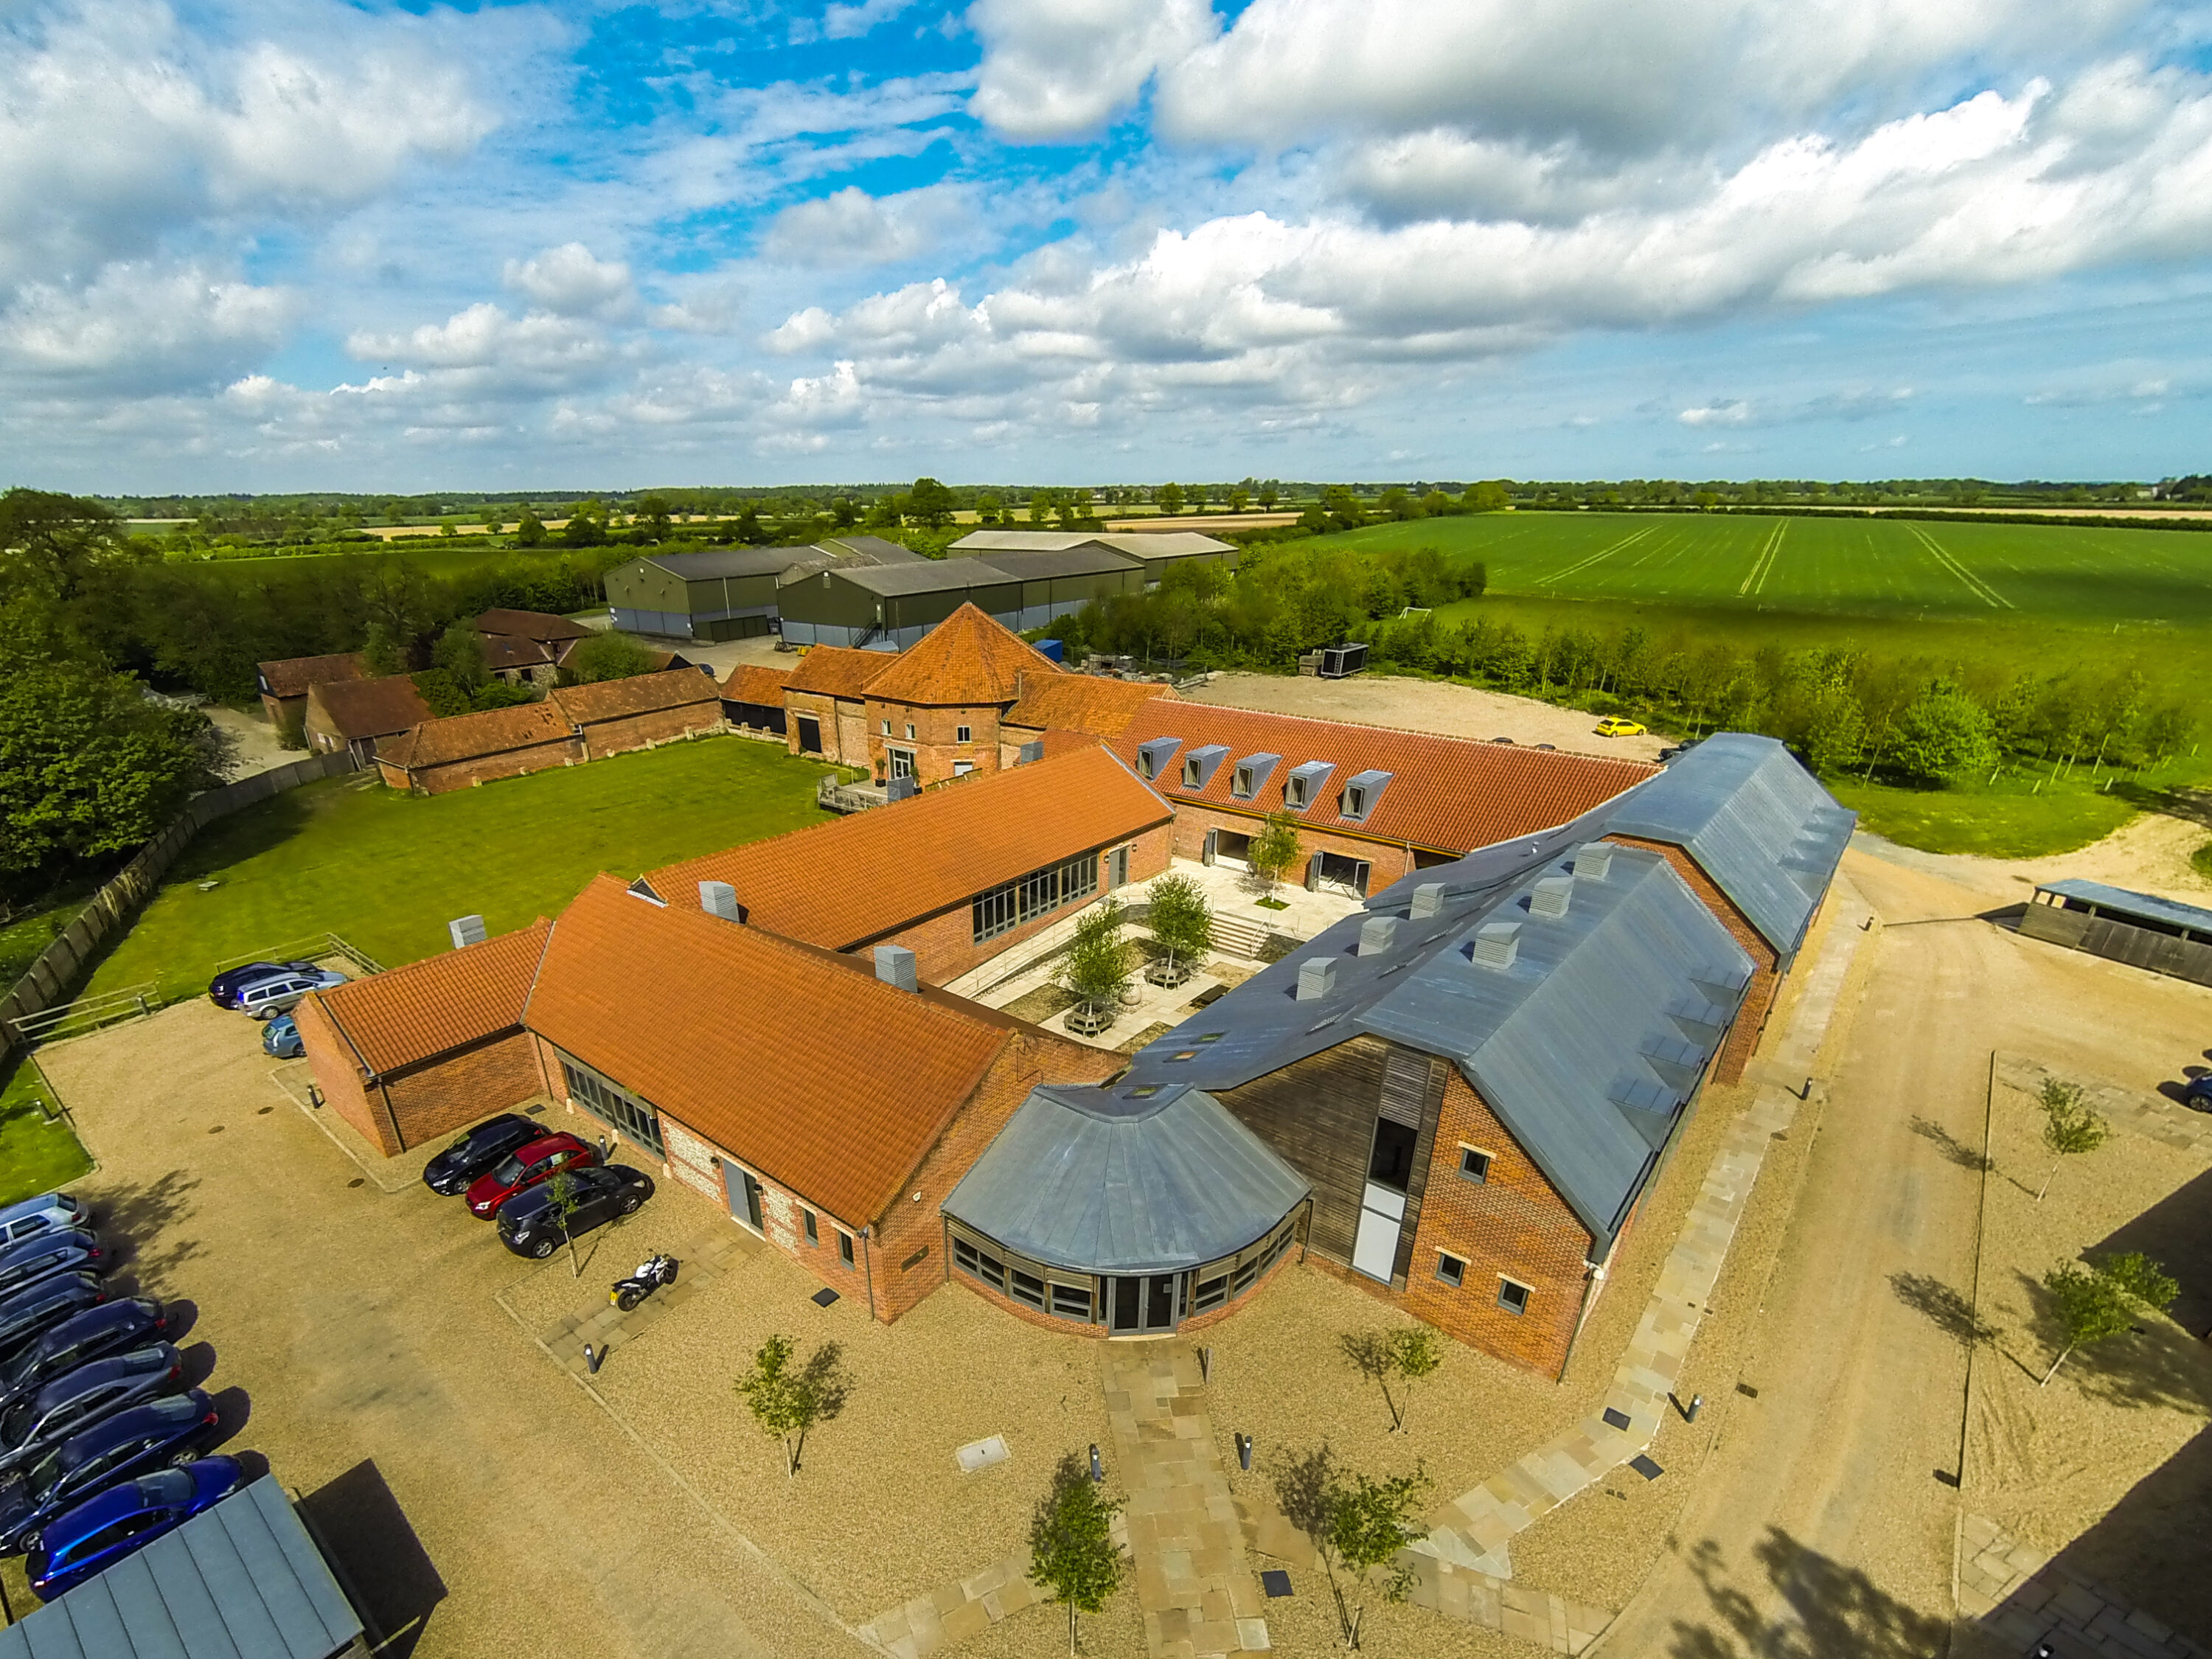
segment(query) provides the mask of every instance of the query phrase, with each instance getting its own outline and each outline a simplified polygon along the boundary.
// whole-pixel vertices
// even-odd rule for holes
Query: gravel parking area
[[[334,1552],[361,1583],[387,1632],[422,1621],[386,1651],[429,1659],[573,1659],[580,1655],[677,1659],[859,1654],[866,1650],[690,1496],[501,1312],[493,1295],[531,1270],[458,1207],[421,1188],[382,1193],[273,1084],[252,1024],[198,1000],[40,1054],[100,1167],[78,1185],[129,1248],[122,1271],[159,1295],[191,1304],[191,1340],[213,1346],[213,1380],[240,1427],[228,1449],[252,1448],[331,1530]],[[647,1223],[688,1211],[658,1197],[625,1231],[646,1243]],[[571,1296],[564,1260],[535,1273]]]
[[[1189,701],[1485,740],[1506,736],[1524,745],[1549,744],[1561,750],[1613,758],[1654,761],[1668,740],[1654,735],[1604,739],[1595,735],[1596,716],[1536,701],[1457,684],[1392,676],[1363,675],[1343,680],[1225,672],[1184,696]]]

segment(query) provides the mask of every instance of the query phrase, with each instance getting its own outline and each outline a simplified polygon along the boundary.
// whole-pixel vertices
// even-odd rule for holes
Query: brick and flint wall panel
[[[1548,1376],[1560,1372],[1581,1316],[1591,1235],[1455,1067],[1447,1079],[1406,1289],[1396,1299],[1413,1314],[1473,1346]],[[1516,1316],[1497,1303],[1501,1275],[1531,1287],[1528,1311]],[[1458,1172],[1462,1145],[1491,1154],[1487,1181],[1474,1182]],[[1468,1262],[1462,1285],[1455,1288],[1436,1277],[1440,1252],[1446,1252]]]
[[[1738,1084],[1757,1044],[1779,988],[1778,954],[1683,848],[1624,836],[1608,836],[1606,840],[1662,855],[1750,957],[1753,970],[1740,1009],[1711,1066],[1711,1079],[1723,1085]]]
[[[1306,863],[1316,851],[1366,861],[1371,866],[1368,890],[1376,894],[1415,868],[1413,855],[1402,843],[1367,840],[1301,823],[1298,830],[1301,845],[1300,860],[1285,873],[1285,884],[1293,886],[1303,884]],[[1250,837],[1264,829],[1264,817],[1231,811],[1210,804],[1176,799],[1172,787],[1163,790],[1176,809],[1175,855],[1194,860],[1202,860],[1207,830],[1218,828],[1225,833]]]
[[[705,1196],[743,1227],[750,1224],[732,1212],[720,1165],[725,1160],[749,1170],[760,1183],[763,1237],[843,1297],[854,1298],[857,1305],[866,1306],[870,1271],[873,1269],[880,1302],[882,1281],[880,1251],[871,1265],[859,1235],[860,1224],[836,1218],[731,1155],[705,1136],[664,1112],[660,1120],[669,1173]],[[840,1258],[837,1234],[842,1230],[854,1237],[854,1265],[848,1270]],[[808,1243],[803,1222],[807,1209],[817,1215],[818,1243]]]

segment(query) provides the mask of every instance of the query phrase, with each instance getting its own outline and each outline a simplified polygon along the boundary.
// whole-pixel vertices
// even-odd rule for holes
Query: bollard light
[[[1686,1421],[1694,1422],[1702,1407],[1702,1394],[1694,1394],[1685,1412]]]
[[[1235,1436],[1240,1468],[1242,1471],[1249,1473],[1252,1468],[1253,1442],[1251,1437],[1239,1432]]]
[[[583,1349],[587,1368],[587,1374],[596,1376],[601,1364],[602,1352],[587,1342]]]
[[[1089,1448],[1091,1477],[1094,1482],[1103,1483],[1104,1477],[1099,1449],[1096,1443],[1091,1443]]]

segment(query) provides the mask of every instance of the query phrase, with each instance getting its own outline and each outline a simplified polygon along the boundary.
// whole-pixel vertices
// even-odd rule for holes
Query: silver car
[[[301,973],[289,973],[255,981],[246,988],[240,996],[239,1007],[256,1020],[264,1020],[294,1007],[309,993],[348,983],[348,975],[333,970],[314,969]]]
[[[71,1194],[56,1191],[0,1208],[0,1253],[47,1231],[72,1228],[89,1231],[92,1224],[90,1207]]]

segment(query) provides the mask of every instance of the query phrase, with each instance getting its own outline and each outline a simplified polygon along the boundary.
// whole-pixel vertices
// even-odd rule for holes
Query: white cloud
[[[1746,425],[1753,419],[1750,404],[1741,399],[1730,402],[1685,408],[1676,417],[1683,424],[1693,426],[1730,425]]]
[[[43,379],[70,380],[139,395],[231,374],[276,343],[297,315],[298,297],[284,290],[215,277],[200,267],[118,264],[106,266],[92,283],[74,288],[40,283],[25,284],[0,317],[0,368]]]
[[[781,210],[770,222],[763,240],[763,252],[772,258],[798,264],[831,267],[889,264],[910,258],[938,243],[968,218],[957,192],[945,187],[930,187],[884,198],[874,198],[854,185]]]
[[[537,311],[515,318],[497,305],[480,301],[453,315],[444,324],[427,324],[398,334],[357,331],[346,341],[347,352],[359,361],[402,364],[424,371],[426,383],[444,394],[475,397],[517,397],[603,382],[622,354],[605,330],[594,322]]]
[[[505,284],[544,310],[562,316],[611,316],[633,310],[636,298],[629,265],[619,261],[600,262],[582,242],[573,241],[544,252],[526,261],[507,260],[504,270]]]
[[[1003,133],[1021,141],[1065,139],[1095,128],[1136,95],[1161,66],[1182,61],[1217,33],[1218,24],[1206,0],[975,0],[966,21],[986,44],[986,54],[972,106],[975,113]]]
[[[832,3],[826,8],[822,24],[823,36],[833,40],[859,38],[872,31],[876,27],[908,10],[915,0],[858,0],[858,3]]]

